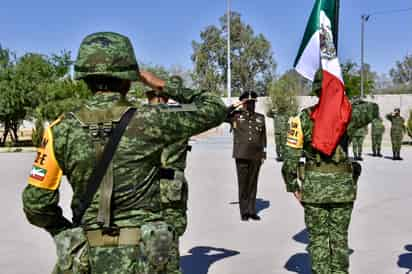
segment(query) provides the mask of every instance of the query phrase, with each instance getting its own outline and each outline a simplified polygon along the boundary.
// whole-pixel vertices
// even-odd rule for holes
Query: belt
[[[138,245],[141,238],[141,232],[139,228],[120,228],[115,231],[115,233],[111,233],[107,234],[107,231],[103,229],[94,230],[86,231],[86,235],[90,246],[92,247],[103,246],[113,246],[134,245]]]
[[[331,163],[322,163],[318,165],[314,163],[306,163],[305,166],[305,171],[312,171],[324,173],[352,173],[352,165],[348,163],[341,163],[337,164]]]

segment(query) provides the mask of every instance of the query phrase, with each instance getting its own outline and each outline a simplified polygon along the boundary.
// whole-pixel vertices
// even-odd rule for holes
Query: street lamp
[[[370,16],[365,14],[363,15],[361,15],[361,96],[363,99],[364,95],[364,77],[365,79],[364,70],[364,44],[365,36],[364,38],[365,27],[365,23],[369,20]]]

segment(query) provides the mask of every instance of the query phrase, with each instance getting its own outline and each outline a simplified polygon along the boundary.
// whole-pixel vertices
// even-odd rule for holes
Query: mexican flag
[[[345,93],[345,89],[340,64],[337,56],[337,52],[335,43],[337,36],[338,21],[337,6],[339,0],[317,0],[310,16],[308,24],[294,65],[297,72],[307,79],[313,81],[316,73],[320,68],[322,72],[322,89],[318,103],[311,115],[314,125],[312,133],[312,147],[327,155],[332,155],[346,129],[351,117],[352,107]]]

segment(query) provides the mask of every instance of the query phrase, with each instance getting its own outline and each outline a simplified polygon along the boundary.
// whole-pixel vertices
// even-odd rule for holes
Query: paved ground
[[[274,161],[274,146],[269,146],[269,158],[262,167],[258,193],[261,222],[241,222],[238,217],[237,192],[234,162],[231,158],[231,140],[227,137],[213,137],[196,142],[189,159],[188,176],[190,182],[189,225],[181,243],[181,261],[185,274],[269,274],[292,273],[309,274],[308,256],[305,250],[307,239],[304,225],[302,208],[285,190],[280,175],[280,165]],[[384,274],[407,273],[412,270],[412,221],[411,217],[412,189],[411,173],[412,163],[412,149],[408,148],[403,152],[404,162],[394,162],[388,159],[376,159],[365,155],[364,170],[360,182],[358,199],[354,212],[350,232],[350,246],[354,251],[351,257],[351,274]],[[34,156],[34,153],[1,153],[0,158],[2,181],[0,216],[0,273],[38,274],[49,273],[55,261],[53,240],[44,232],[28,224],[23,215],[21,207],[21,193]],[[70,216],[68,209],[70,193],[66,183],[62,184],[62,202],[66,215]],[[389,148],[385,148],[384,153],[389,156]]]

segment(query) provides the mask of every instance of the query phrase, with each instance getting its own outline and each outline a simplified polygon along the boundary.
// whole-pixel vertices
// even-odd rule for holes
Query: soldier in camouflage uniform
[[[277,161],[283,161],[283,153],[286,143],[287,137],[287,133],[289,126],[288,122],[289,120],[289,116],[286,112],[286,111],[281,110],[277,111],[274,109],[272,109],[267,112],[266,116],[274,119],[274,131],[275,143],[276,147]]]
[[[75,67],[75,78],[84,80],[94,93],[93,97],[77,110],[61,117],[47,128],[29,178],[29,183],[23,193],[23,208],[29,222],[44,229],[52,235],[57,246],[58,262],[53,273],[96,273],[119,274],[135,273],[150,274],[168,274],[166,269],[169,253],[175,237],[174,227],[167,223],[162,210],[160,183],[163,151],[168,146],[219,125],[225,118],[226,108],[221,99],[211,93],[191,90],[183,87],[181,79],[174,76],[164,82],[148,72],[139,71],[132,46],[128,38],[116,33],[93,33],[86,37],[81,44]],[[190,112],[164,112],[152,107],[142,106],[137,109],[127,127],[97,192],[82,218],[79,226],[74,226],[69,220],[65,219],[59,206],[59,188],[62,175],[66,176],[73,190],[71,207],[74,214],[74,220],[78,219],[79,211],[88,181],[96,164],[99,160],[112,128],[131,107],[125,97],[133,80],[138,80],[180,103],[193,103],[197,109]]]
[[[286,186],[287,191],[293,193],[304,207],[305,221],[309,234],[309,243],[308,250],[311,258],[313,274],[348,273],[349,263],[348,236],[348,230],[357,190],[356,180],[360,173],[359,164],[351,162],[348,156],[348,144],[356,130],[365,126],[378,116],[378,108],[377,104],[360,101],[353,104],[352,117],[345,133],[332,156],[326,156],[312,147],[312,136],[313,122],[310,116],[313,108],[304,109],[298,116],[291,119],[282,173]],[[317,73],[313,85],[313,90],[319,95],[321,88],[321,73]],[[302,156],[305,160],[304,165],[299,163]],[[358,167],[355,171],[352,166]]]
[[[402,160],[401,156],[400,158],[400,153],[403,139],[405,131],[405,122],[404,118],[400,116],[400,109],[396,108],[393,113],[387,114],[386,117],[391,123],[391,138],[393,154],[393,160]]]
[[[352,137],[352,142],[354,158],[356,160],[363,161],[362,155],[363,145],[364,140],[367,134],[367,127],[363,127],[355,131],[354,135]]]
[[[381,150],[382,138],[385,131],[385,127],[383,123],[382,118],[378,118],[373,120],[371,126],[371,127],[372,149],[374,158],[375,157],[383,157],[382,153],[381,155]]]
[[[181,274],[180,268],[179,251],[179,239],[186,230],[187,222],[187,216],[188,184],[184,174],[186,163],[187,153],[192,149],[188,143],[188,139],[185,139],[168,146],[163,150],[161,158],[162,167],[161,171],[164,175],[160,182],[160,190],[162,205],[162,212],[167,223],[174,226],[177,236],[173,244],[169,261],[167,265],[167,273],[174,274]],[[161,94],[157,95],[154,90],[145,92],[150,105],[158,108],[162,112],[196,111],[196,107],[192,105],[178,104],[167,104],[169,98]]]

